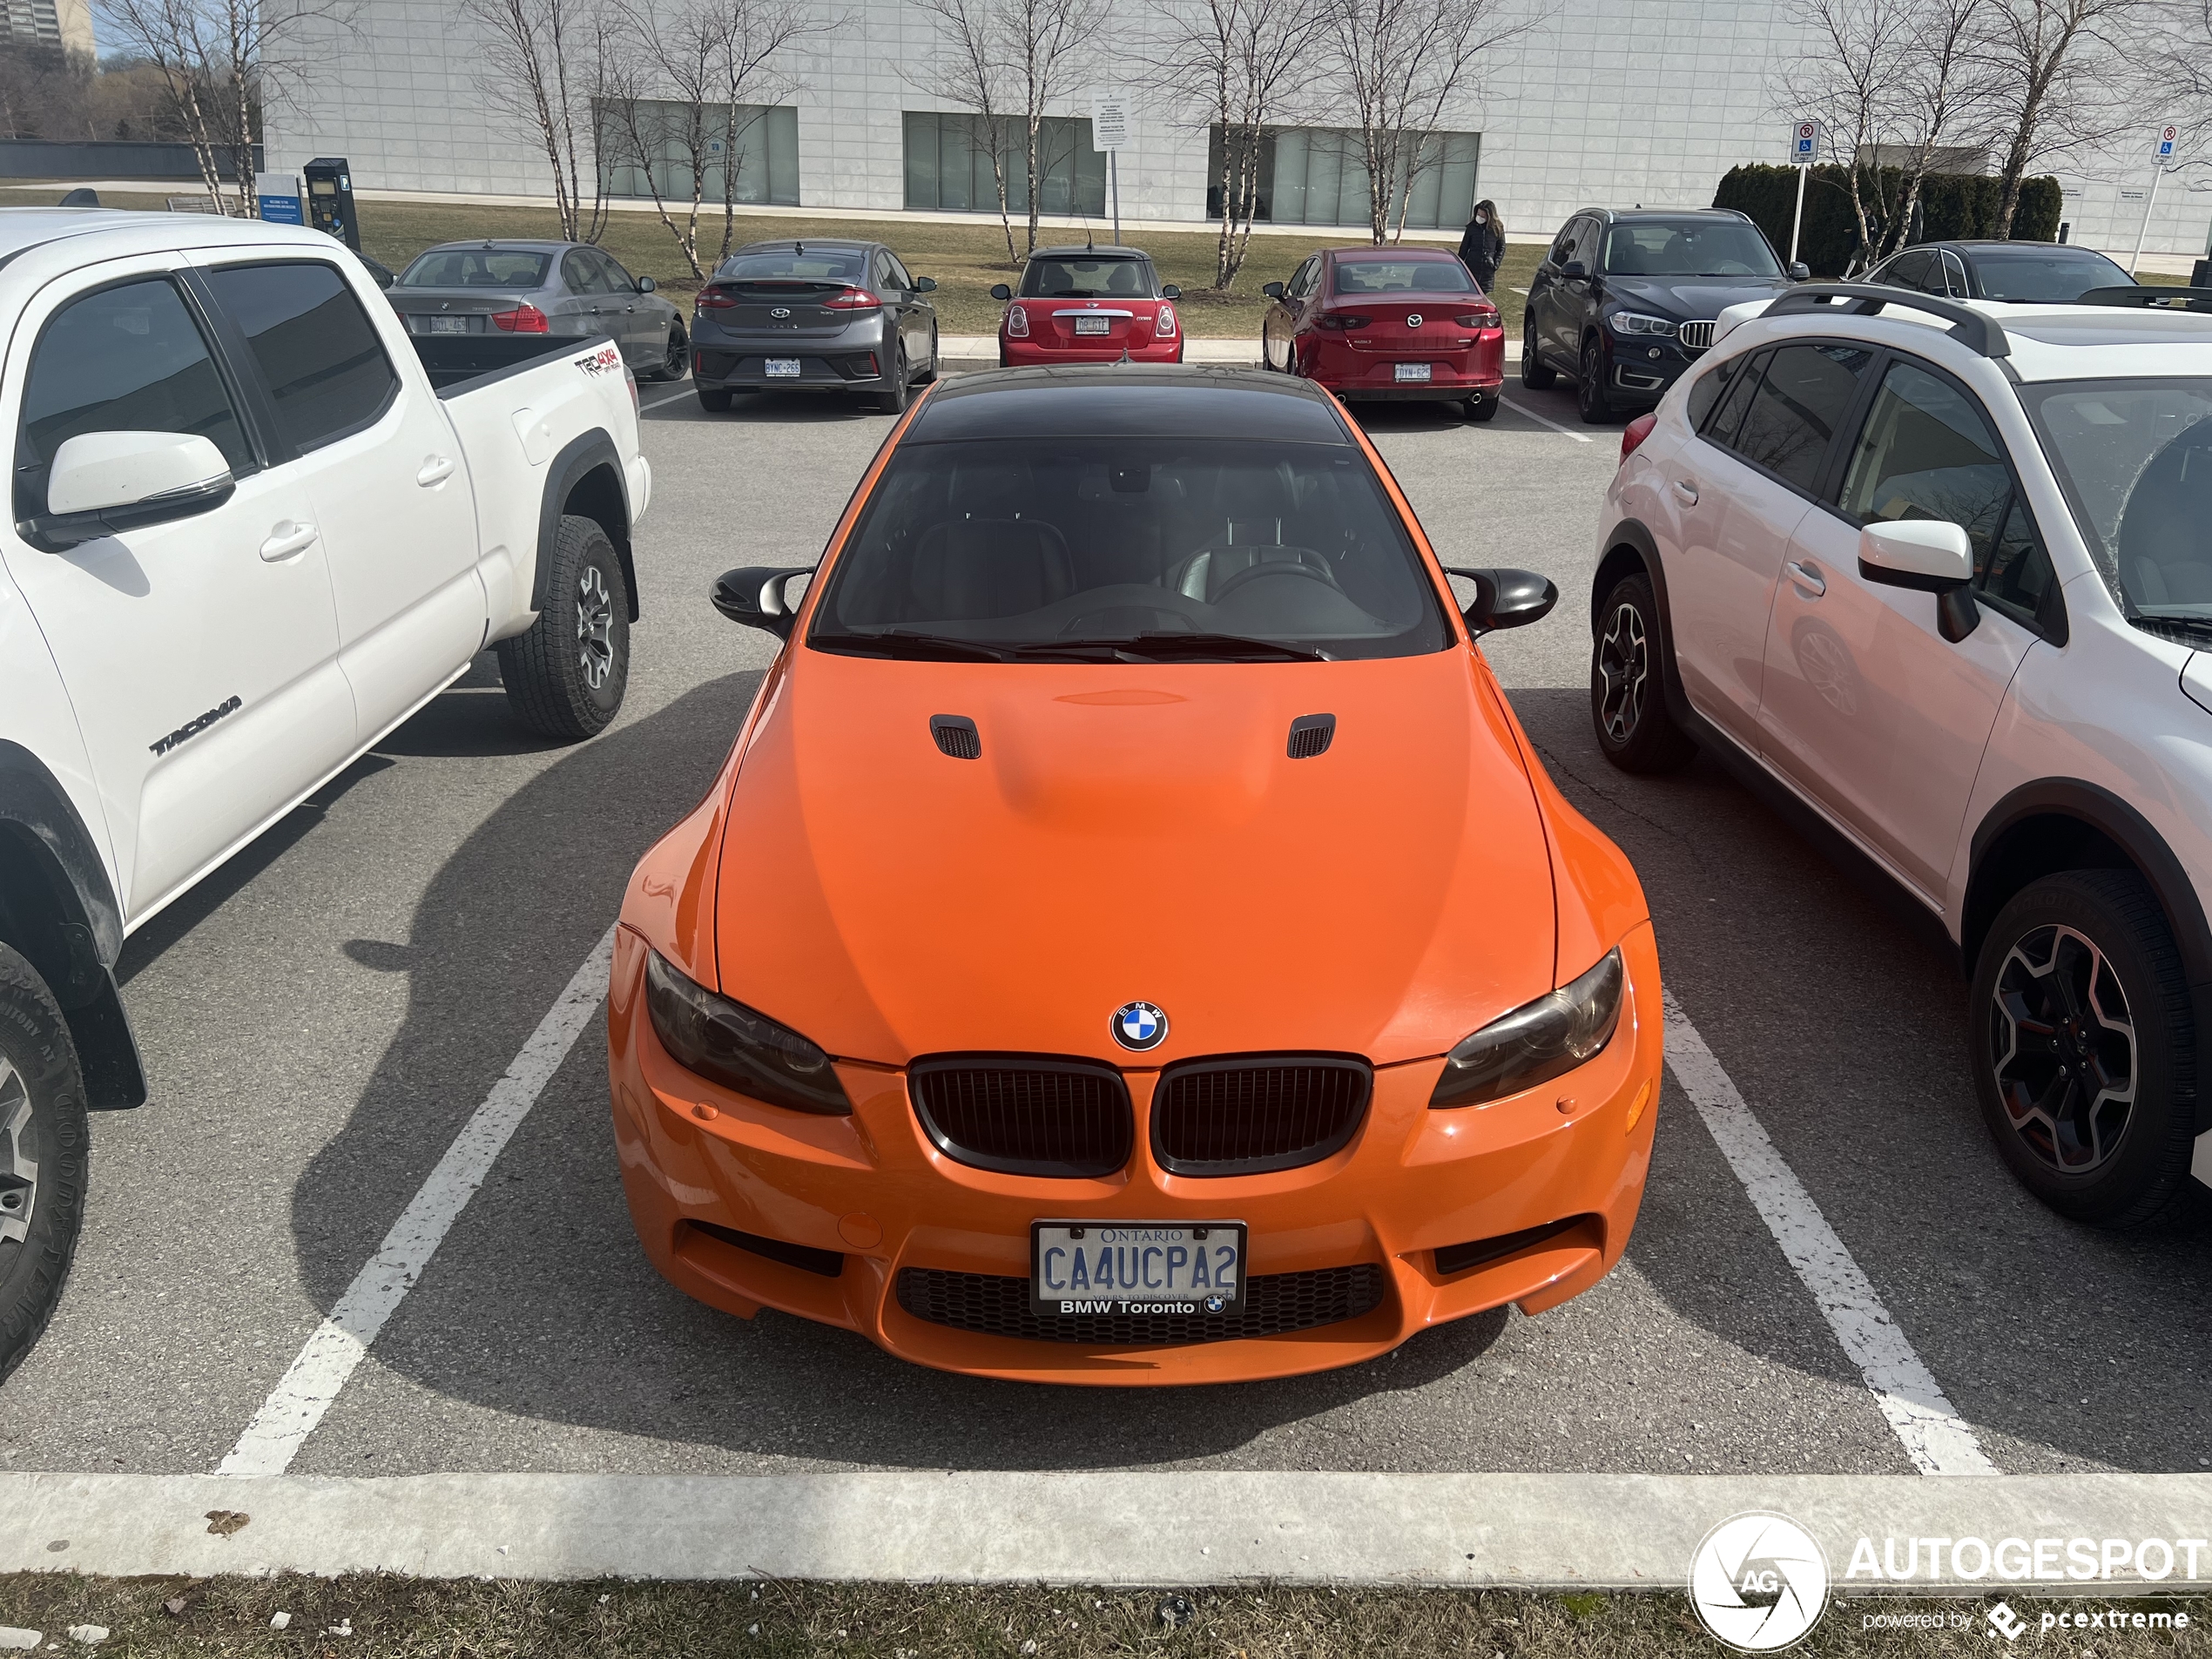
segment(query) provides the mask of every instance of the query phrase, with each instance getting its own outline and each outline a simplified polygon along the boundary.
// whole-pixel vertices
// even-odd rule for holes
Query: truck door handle
[[[428,488],[442,482],[454,472],[455,463],[450,456],[433,455],[426,457],[424,464],[416,477],[419,486]]]
[[[1784,568],[1793,583],[1812,597],[1817,598],[1824,594],[1825,586],[1824,581],[1815,566],[1792,560],[1785,563]]]
[[[273,526],[270,536],[259,548],[260,557],[266,562],[277,562],[303,551],[318,539],[318,531],[312,523],[285,520]]]
[[[1696,505],[1699,498],[1698,490],[1694,483],[1685,480],[1676,480],[1672,485],[1673,490],[1685,505]]]

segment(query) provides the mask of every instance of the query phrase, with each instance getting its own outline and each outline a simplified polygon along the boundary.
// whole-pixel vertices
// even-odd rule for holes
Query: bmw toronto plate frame
[[[1096,1221],[1036,1221],[1031,1226],[1030,1311],[1039,1317],[1233,1314],[1243,1312],[1245,1227],[1242,1222],[1102,1222]]]

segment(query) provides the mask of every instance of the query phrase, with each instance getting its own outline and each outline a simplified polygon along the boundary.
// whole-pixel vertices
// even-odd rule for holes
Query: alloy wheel
[[[1641,722],[1649,678],[1650,649],[1641,614],[1635,605],[1623,604],[1616,606],[1599,647],[1598,667],[1604,684],[1600,713],[1607,736],[1616,744],[1626,744]]]
[[[685,370],[688,353],[688,344],[680,328],[671,332],[664,361],[664,374],[671,379],[681,379]]]
[[[2100,1168],[2116,1154],[2134,1109],[2138,1067],[2135,1028],[2116,972],[2098,944],[2073,927],[2053,925],[2035,928],[2015,942],[2000,969],[1988,1013],[1995,1083],[2008,1123],[2037,1160],[2063,1175],[2081,1175]]]
[[[594,692],[604,688],[612,670],[614,658],[612,636],[614,618],[613,603],[602,570],[595,564],[586,564],[579,579],[577,631],[583,678]]]
[[[31,1116],[31,1105],[27,1088],[11,1062],[0,1055],[0,1242],[25,1240],[37,1202],[38,1164],[23,1155],[23,1135]]]

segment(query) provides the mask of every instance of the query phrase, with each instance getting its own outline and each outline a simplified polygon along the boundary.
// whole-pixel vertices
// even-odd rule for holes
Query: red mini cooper
[[[1469,420],[1487,421],[1497,412],[1503,380],[1504,340],[1500,314],[1456,255],[1447,249],[1366,246],[1319,251],[1308,258],[1287,283],[1268,283],[1263,291],[1275,300],[1263,325],[1263,347],[1266,367],[1312,380],[1345,399],[1464,401]]]
[[[991,296],[1007,303],[999,330],[999,361],[1001,368],[1118,361],[1180,363],[1184,344],[1176,307],[1179,287],[1161,284],[1149,255],[1132,247],[1039,247],[1028,259],[1017,293],[1005,283],[994,286]]]

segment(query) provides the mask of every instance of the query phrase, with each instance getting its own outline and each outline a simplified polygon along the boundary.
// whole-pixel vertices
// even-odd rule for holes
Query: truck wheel
[[[626,688],[629,650],[629,596],[620,558],[602,527],[591,519],[570,516],[561,520],[546,577],[547,604],[530,630],[497,644],[496,650],[510,708],[524,724],[548,736],[569,739],[588,738],[604,730],[619,710]]]
[[[1594,645],[1590,682],[1593,723],[1601,752],[1618,768],[1635,774],[1676,771],[1696,756],[1696,743],[1676,725],[1665,702],[1662,675],[1663,627],[1649,577],[1639,573],[1617,581],[1601,606]]]
[[[16,951],[0,944],[0,1380],[13,1372],[44,1331],[62,1293],[78,1240],[88,1177],[89,1136],[85,1089],[78,1057],[63,1014],[37,973]]]
[[[710,388],[695,381],[695,388],[699,402],[704,409],[711,413],[726,413],[732,407],[732,395],[729,388]]]
[[[2073,1220],[2115,1230],[2143,1225],[2177,1208],[2188,1192],[2197,1075],[2196,1044],[2186,977],[2163,911],[2143,878],[2132,870],[2085,869],[2045,877],[2019,892],[2000,911],[1979,948],[1970,1005],[1969,1042],[1977,1092],[1988,1128],[2014,1176],[2049,1208]]]

